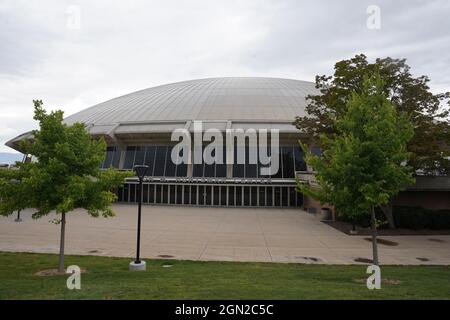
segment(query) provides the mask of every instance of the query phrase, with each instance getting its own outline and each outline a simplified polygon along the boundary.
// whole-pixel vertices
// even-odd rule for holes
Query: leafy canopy
[[[33,218],[38,218],[54,210],[58,213],[66,213],[78,208],[84,208],[92,216],[96,217],[100,215],[107,217],[113,215],[111,204],[117,197],[111,190],[123,183],[124,178],[130,175],[130,173],[116,171],[111,168],[104,170],[99,169],[105,155],[106,145],[104,139],[96,140],[92,139],[82,123],[68,125],[63,123],[63,111],[46,112],[41,100],[34,100],[34,119],[39,122],[40,130],[33,131],[33,141],[24,141],[22,145],[24,152],[37,158],[37,162],[29,163],[19,163],[19,170],[0,170],[0,215],[10,215],[16,210],[27,208],[36,208]]]
[[[318,186],[298,184],[299,191],[307,194],[319,200],[323,203],[330,203],[334,205],[338,214],[353,218],[369,213],[371,208],[387,203],[391,197],[413,181],[410,167],[405,165],[408,159],[409,154],[406,149],[406,144],[413,135],[413,128],[407,116],[403,113],[398,112],[388,98],[384,90],[384,84],[379,74],[364,78],[361,90],[352,94],[346,105],[346,109],[334,123],[335,134],[331,136],[321,134],[321,143],[324,147],[323,153],[321,157],[312,154],[306,145],[301,145],[306,155],[306,161],[316,172]]]
[[[383,80],[382,92],[392,103],[398,112],[406,113],[413,124],[414,130],[414,136],[408,141],[407,150],[411,153],[407,163],[416,171],[421,171],[427,174],[450,174],[450,100],[446,105],[445,101],[450,98],[450,93],[436,94],[431,93],[428,86],[429,78],[425,76],[413,77],[405,59],[400,60],[388,58],[378,59],[373,63],[369,63],[366,56],[362,54],[347,60],[343,60],[335,64],[333,76],[316,76],[316,85],[320,94],[308,96],[307,116],[296,118],[295,125],[302,133],[310,139],[309,144],[320,143],[319,135],[324,134],[331,136],[337,132],[336,120],[347,112],[347,103],[351,98],[353,92],[361,93],[363,89],[363,80],[365,75],[379,72]]]

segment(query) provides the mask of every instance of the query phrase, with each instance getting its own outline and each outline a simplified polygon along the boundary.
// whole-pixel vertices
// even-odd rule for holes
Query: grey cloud
[[[217,76],[269,76],[313,80],[315,74],[330,74],[335,62],[358,53],[367,53],[371,59],[387,56],[407,58],[415,74],[425,74],[431,77],[433,90],[437,92],[450,88],[449,56],[450,2],[445,0],[426,1],[416,0],[381,1],[371,0],[316,1],[280,0],[213,1],[207,0],[103,1],[74,0],[70,1],[50,0],[37,1],[5,0],[0,3],[0,109],[2,116],[0,131],[0,151],[9,150],[2,144],[14,135],[34,128],[31,99],[42,98],[49,108],[63,108],[67,115],[108,99],[133,91],[160,84],[189,79]],[[381,9],[381,30],[373,31],[366,29],[367,5],[378,5]],[[66,25],[68,17],[66,10],[71,4],[81,8],[80,30],[69,30]]]

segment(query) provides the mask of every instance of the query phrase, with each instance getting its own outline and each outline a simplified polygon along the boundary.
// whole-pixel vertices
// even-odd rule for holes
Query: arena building
[[[93,137],[104,137],[108,145],[103,167],[111,166],[118,169],[132,169],[134,165],[143,164],[150,166],[144,185],[143,198],[144,203],[188,205],[227,206],[300,207],[303,203],[303,196],[295,191],[295,173],[306,169],[301,150],[298,143],[299,133],[292,123],[296,116],[305,115],[306,95],[316,93],[315,83],[295,80],[268,78],[213,78],[188,81],[159,86],[139,91],[104,102],[67,117],[65,123],[83,122]],[[201,121],[203,131],[213,128],[225,133],[227,129],[279,129],[279,163],[277,172],[269,176],[260,174],[260,165],[248,161],[252,154],[259,150],[246,144],[245,148],[246,162],[242,163],[188,164],[175,164],[170,156],[176,141],[171,141],[171,134],[177,129],[184,129],[193,134],[195,121]],[[124,187],[118,190],[118,202],[135,202],[137,198],[137,179],[128,179]],[[7,144],[17,150],[17,141],[26,137],[29,133],[10,140]],[[234,159],[237,154],[235,145]],[[225,145],[223,152],[226,158]]]
[[[68,124],[83,122],[93,138],[104,137],[108,145],[102,168],[113,167],[120,170],[132,169],[134,165],[149,165],[149,170],[144,183],[143,194],[143,203],[156,204],[248,207],[302,207],[316,212],[323,206],[295,191],[296,177],[307,182],[313,177],[306,167],[298,141],[301,137],[293,122],[296,116],[305,116],[306,96],[318,93],[313,82],[273,78],[210,78],[180,82],[159,86],[131,93],[96,105],[70,116],[64,120]],[[271,175],[261,175],[262,164],[248,162],[254,153],[259,154],[259,147],[248,145],[232,148],[232,163],[174,163],[171,153],[179,141],[171,141],[172,132],[182,129],[194,137],[194,126],[200,121],[204,132],[217,128],[225,137],[227,130],[277,129],[279,133],[278,171]],[[418,177],[416,185],[399,194],[395,202],[438,209],[449,208],[450,179],[446,177]],[[130,178],[118,192],[118,202],[137,202],[137,178]],[[31,133],[26,133],[6,142],[8,146],[20,151],[18,140],[31,138]],[[246,154],[244,164],[236,160],[237,150]],[[230,149],[223,146],[223,157],[230,156]],[[194,151],[188,155],[193,158]],[[204,142],[203,148],[209,143]]]

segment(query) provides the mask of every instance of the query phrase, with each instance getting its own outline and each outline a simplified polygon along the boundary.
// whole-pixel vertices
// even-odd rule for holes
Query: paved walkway
[[[355,258],[371,258],[371,243],[365,240],[365,236],[348,236],[319,221],[304,211],[292,209],[172,207],[168,206],[143,206],[141,257],[145,258],[170,257],[178,259],[203,260],[283,262],[317,263],[336,264],[353,264]],[[92,218],[80,210],[67,215],[67,223],[66,254],[84,254],[131,257],[135,254],[137,210],[135,205],[115,205],[116,218]],[[59,236],[59,227],[49,222],[55,216],[51,215],[37,220],[31,220],[31,211],[22,212],[23,223],[16,223],[13,216],[0,218],[0,251],[48,252],[53,253],[58,252]],[[450,236],[436,236],[409,236],[381,237],[398,243],[398,246],[378,245],[382,264],[439,264],[450,265]],[[429,261],[422,261],[417,258],[426,259]]]

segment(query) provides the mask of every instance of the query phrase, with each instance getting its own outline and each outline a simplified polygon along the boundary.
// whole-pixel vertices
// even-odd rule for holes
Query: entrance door
[[[235,187],[233,186],[229,186],[228,189],[228,206],[235,206]]]
[[[211,186],[205,186],[205,205],[209,206],[212,205],[212,201],[213,189],[212,191],[213,187]]]
[[[198,193],[198,186],[194,185],[191,185],[190,188],[190,204],[193,205],[197,205],[198,203],[197,197]]]
[[[220,204],[220,195],[221,195],[220,191],[220,187],[218,186],[213,186],[213,191],[214,189],[213,196],[213,202],[214,206],[219,206]]]
[[[242,206],[242,187],[240,186],[236,186],[235,189],[235,206]]]
[[[281,187],[274,187],[274,204],[276,207],[280,207],[281,205]]]
[[[198,189],[198,205],[205,205],[205,186],[199,186]]]

